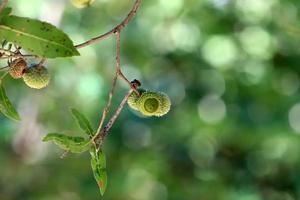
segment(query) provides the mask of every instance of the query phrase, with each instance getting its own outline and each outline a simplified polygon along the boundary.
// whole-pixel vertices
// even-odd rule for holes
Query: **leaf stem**
[[[9,67],[10,66],[7,66],[0,68],[0,71],[5,69]]]

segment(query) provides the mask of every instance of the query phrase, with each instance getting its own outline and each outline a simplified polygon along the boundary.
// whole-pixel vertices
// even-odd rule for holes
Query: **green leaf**
[[[91,158],[91,166],[93,171],[94,177],[97,183],[100,190],[101,195],[103,196],[105,192],[107,185],[107,178],[106,163],[106,159],[105,155],[102,150],[101,150],[97,152],[94,147],[92,150],[90,150]]]
[[[4,8],[0,14],[0,22],[2,18],[9,15],[11,13],[12,9],[13,8],[8,7],[6,8]]]
[[[79,126],[85,133],[92,137],[93,135],[94,137],[94,132],[92,128],[88,119],[82,114],[77,110],[73,108],[72,107],[71,112],[72,114]]]
[[[81,153],[90,149],[91,141],[89,140],[85,140],[84,138],[80,137],[76,137],[68,136],[63,134],[53,133],[48,133],[43,139],[44,142],[51,141],[52,141],[62,149],[66,151],[69,151],[73,153]]]
[[[45,58],[66,57],[74,56],[79,54],[73,43],[69,37],[65,33],[58,29],[54,26],[48,23],[33,19],[11,15],[9,16],[4,16],[1,21],[0,26],[0,41],[5,39],[10,42],[15,43],[31,53]]]
[[[19,121],[20,121],[20,117],[16,110],[13,106],[11,102],[10,101],[7,96],[4,88],[0,81],[0,111],[7,117],[14,120]]]

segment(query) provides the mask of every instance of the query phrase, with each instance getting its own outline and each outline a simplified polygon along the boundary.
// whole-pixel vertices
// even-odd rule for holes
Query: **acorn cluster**
[[[37,64],[33,64],[29,66],[28,65],[26,61],[22,58],[18,58],[14,60],[9,64],[9,71],[8,71],[12,78],[17,79],[22,78],[26,85],[32,88],[37,89],[41,89],[46,87],[49,83],[50,79],[50,75],[48,71],[44,66]]]
[[[169,98],[165,93],[159,92],[149,91],[142,89],[138,89],[139,95],[134,92],[131,94],[127,101],[128,105],[133,109],[138,111],[145,116],[154,116],[159,117],[164,115],[168,113],[170,109],[171,105],[171,102]]]

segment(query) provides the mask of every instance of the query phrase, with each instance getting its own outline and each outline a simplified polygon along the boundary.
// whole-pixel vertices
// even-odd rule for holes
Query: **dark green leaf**
[[[7,117],[14,120],[19,121],[20,119],[20,117],[16,110],[13,106],[11,102],[10,101],[7,96],[4,88],[0,82],[0,111]]]
[[[11,13],[12,9],[13,8],[8,7],[6,8],[4,8],[0,14],[0,22],[2,18],[9,15]]]
[[[68,57],[76,55],[80,55],[79,54],[73,43],[70,39],[65,33],[58,29],[54,26],[48,23],[33,19],[21,17],[12,15],[8,16],[4,16],[1,21],[0,26],[0,41],[5,39],[9,41],[17,44],[26,50],[36,55],[47,58],[64,57]]]
[[[106,159],[105,155],[102,150],[98,151],[98,152],[93,148],[94,149],[90,150],[91,158],[91,165],[95,179],[97,183],[100,190],[101,195],[103,196],[105,192],[107,185],[107,178],[106,163]]]
[[[64,150],[69,151],[73,153],[81,153],[90,149],[91,142],[88,140],[83,139],[85,138],[80,137],[76,137],[68,136],[63,134],[53,133],[48,133],[43,139],[44,142],[51,141],[52,141],[57,145]]]
[[[93,136],[94,134],[93,130],[88,119],[82,114],[77,110],[73,108],[72,107],[71,112],[73,115],[80,128],[87,134],[90,136]]]

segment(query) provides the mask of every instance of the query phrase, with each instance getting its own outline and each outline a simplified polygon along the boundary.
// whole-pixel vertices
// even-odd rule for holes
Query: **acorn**
[[[159,117],[164,115],[168,113],[170,109],[171,103],[171,102],[168,96],[164,93],[159,92],[145,91],[145,92],[141,94],[137,101],[137,107],[140,113],[141,112],[143,115],[148,116],[155,116]]]
[[[138,110],[138,107],[137,102],[140,96],[137,94],[135,93],[137,92],[132,92],[127,101],[128,104],[130,108],[135,109],[133,110]],[[137,89],[137,91],[141,94],[139,95],[143,94],[146,90],[145,90],[141,88]]]
[[[49,84],[50,80],[50,75],[48,71],[45,67],[41,65],[35,64],[28,68],[27,68],[24,70],[23,79],[26,85],[27,85],[32,88],[36,89],[40,89],[44,88]]]
[[[80,8],[84,8],[91,5],[94,1],[95,0],[71,0],[72,3],[75,7]]]
[[[24,71],[24,70],[27,66],[27,62],[22,58],[18,58],[14,60],[13,60],[11,64],[10,62],[9,69],[9,74],[10,74],[12,78],[17,79],[22,78]]]

